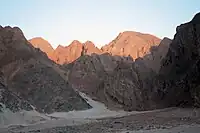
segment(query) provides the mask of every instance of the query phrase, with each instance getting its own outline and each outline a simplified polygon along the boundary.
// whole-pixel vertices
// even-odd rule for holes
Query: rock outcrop
[[[36,37],[29,40],[29,42],[36,48],[38,48],[42,51],[48,55],[48,57],[51,57],[53,53],[54,50],[50,43],[44,39],[40,37]]]
[[[83,100],[72,88],[58,73],[54,67],[59,67],[47,58],[46,53],[44,53],[38,49],[35,49],[25,38],[22,32],[19,28],[15,27],[14,28],[8,27],[0,27],[0,70],[4,76],[4,84],[1,84],[3,88],[7,88],[5,94],[7,98],[12,97],[15,93],[16,97],[20,97],[26,101],[27,101],[33,106],[40,112],[50,113],[55,112],[77,110],[81,110],[90,108],[86,101]],[[6,103],[13,103],[8,99]],[[20,106],[24,103],[20,102],[18,106]],[[19,101],[15,96],[14,98]]]

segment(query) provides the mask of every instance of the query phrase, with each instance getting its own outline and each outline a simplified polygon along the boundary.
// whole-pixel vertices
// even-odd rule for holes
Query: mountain
[[[40,37],[36,37],[29,40],[29,41],[35,48],[39,48],[40,50],[44,52],[50,57],[52,54],[54,50],[50,43],[44,39]]]
[[[153,52],[158,54],[161,51],[161,55],[165,52],[162,52],[163,46],[158,46],[158,44],[163,42],[166,38],[161,42],[161,40],[153,35],[136,32],[126,31],[127,32],[120,33],[118,37],[109,44],[99,49],[90,41],[88,41],[82,44],[80,41],[75,40],[69,45],[65,47],[60,45],[56,48],[52,55],[51,59],[60,64],[64,64],[63,67],[66,73],[66,77],[68,80],[70,85],[74,88],[83,92],[87,94],[94,99],[104,103],[109,107],[114,108],[122,107],[128,110],[146,110],[150,109],[157,108],[157,105],[153,106],[154,103],[150,100],[146,104],[144,99],[148,99],[148,96],[143,95],[143,88],[140,84],[144,84],[145,88],[152,82],[152,75],[155,75],[154,70],[154,66],[150,69],[148,65],[153,59],[146,58],[146,54],[153,56],[151,49],[154,47],[159,47],[157,51],[159,52]],[[138,59],[135,63],[132,61],[138,57],[142,57],[143,60],[141,64]],[[154,62],[160,63],[161,60],[155,59]],[[122,93],[126,90],[127,92],[126,94]],[[157,67],[157,64],[152,64],[156,67]],[[151,73],[151,75],[147,75],[146,73]],[[142,82],[148,80],[148,83]]]
[[[155,46],[159,44],[161,40],[158,38],[152,35],[148,34],[141,33],[139,32],[130,31],[127,31],[120,33],[113,41],[106,45],[101,48],[103,52],[107,52],[111,54],[111,55],[126,56],[130,56],[134,59],[139,58],[137,57],[142,57],[147,54],[148,54],[151,47],[151,46]]]
[[[154,109],[178,106],[187,107],[200,107],[200,67],[200,43],[199,39],[200,33],[200,12],[189,22],[181,25],[176,28],[176,33],[173,39],[165,38],[161,41],[157,40],[160,45],[150,45],[157,43],[152,43],[146,46],[150,47],[148,53],[142,57],[137,58],[134,62],[131,56],[120,56],[112,55],[116,49],[116,54],[121,54],[117,52],[121,45],[117,43],[123,35],[119,35],[119,37],[112,42],[113,46],[107,44],[107,51],[112,51],[113,53],[106,53],[101,55],[93,54],[91,56],[87,55],[82,56],[72,63],[64,65],[64,69],[68,72],[69,83],[75,88],[86,93],[94,99],[102,102],[110,108],[122,108],[126,110],[150,110]],[[133,41],[131,44],[135,45]]]
[[[55,63],[48,59],[45,53],[44,53],[39,49],[34,48],[26,39],[20,29],[16,27],[12,28],[8,26],[6,27],[0,27],[0,51],[1,49],[0,58],[0,71],[2,76],[1,87],[5,93],[4,99],[0,100],[7,106],[5,107],[11,109],[9,102],[14,104],[12,106],[19,108],[24,109],[23,105],[28,107],[25,109],[30,109],[30,105],[36,108],[37,111],[45,113],[59,112],[75,110],[81,110],[91,108],[83,98],[76,92],[72,88],[67,81],[62,78],[59,72],[60,68]],[[16,101],[20,101],[17,104]]]

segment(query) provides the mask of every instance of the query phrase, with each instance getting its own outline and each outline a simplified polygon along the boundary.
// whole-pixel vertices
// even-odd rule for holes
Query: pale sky
[[[89,40],[95,43],[99,47],[108,43],[116,37],[119,33],[127,30],[153,34],[161,38],[165,37],[173,38],[176,26],[188,21],[200,10],[200,0],[0,0],[0,23],[3,27],[7,25],[20,27],[28,40],[34,37],[42,37],[50,42],[55,47],[60,44],[65,46],[70,44],[74,40],[78,40],[82,42]]]

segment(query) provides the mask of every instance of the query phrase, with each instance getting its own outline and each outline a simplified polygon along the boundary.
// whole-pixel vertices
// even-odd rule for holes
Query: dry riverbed
[[[38,125],[38,129],[37,126],[32,125],[28,126],[18,126],[1,129],[0,133],[154,133],[158,132],[161,133],[198,133],[200,130],[200,110],[198,109],[190,109],[170,108],[172,109],[167,109],[159,111],[147,112],[135,114],[127,115],[129,116],[124,116],[117,118],[104,118],[93,120],[95,119],[89,120],[91,119],[83,119],[86,121],[79,124],[63,125],[58,125],[53,127],[51,126],[47,126],[42,128],[42,124]],[[66,123],[62,120],[62,124]]]

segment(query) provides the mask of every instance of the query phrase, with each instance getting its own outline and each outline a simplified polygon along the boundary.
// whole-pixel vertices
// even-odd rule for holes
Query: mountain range
[[[200,15],[196,14],[190,22],[182,24],[176,28],[176,34],[172,40],[166,37],[161,40],[155,36],[147,34],[131,31],[126,31],[119,34],[113,41],[99,49],[90,41],[83,43],[75,40],[67,46],[59,46],[54,50],[49,42],[40,37],[27,40],[24,36],[23,32],[17,27],[0,27],[0,81],[1,97],[0,101],[3,107],[8,108],[14,112],[21,110],[36,110],[42,113],[65,112],[75,110],[84,110],[92,108],[87,102],[87,100],[80,96],[78,92],[83,92],[89,96],[94,100],[104,103],[110,109],[121,109],[129,111],[135,110],[139,111],[178,106],[187,107],[200,107],[199,83],[200,75],[199,39],[200,33]]]
[[[134,59],[139,58],[137,57],[142,57],[148,53],[149,53],[149,49],[153,46],[158,46],[161,40],[157,37],[149,34],[140,33],[140,32],[129,31],[125,31],[125,32],[120,33],[117,37],[108,44],[104,46],[101,47],[101,49],[97,48],[93,42],[89,41],[87,41],[84,43],[79,42],[78,40],[74,40],[72,43],[65,47],[60,45],[54,50],[53,49],[50,43],[44,39],[40,37],[33,38],[28,41],[35,47],[46,53],[50,59],[51,59],[57,63],[62,65],[63,64],[70,63],[77,59],[82,55],[90,55],[94,53],[97,54],[101,54],[108,53],[111,55],[116,56],[114,55],[121,56],[130,56]]]

